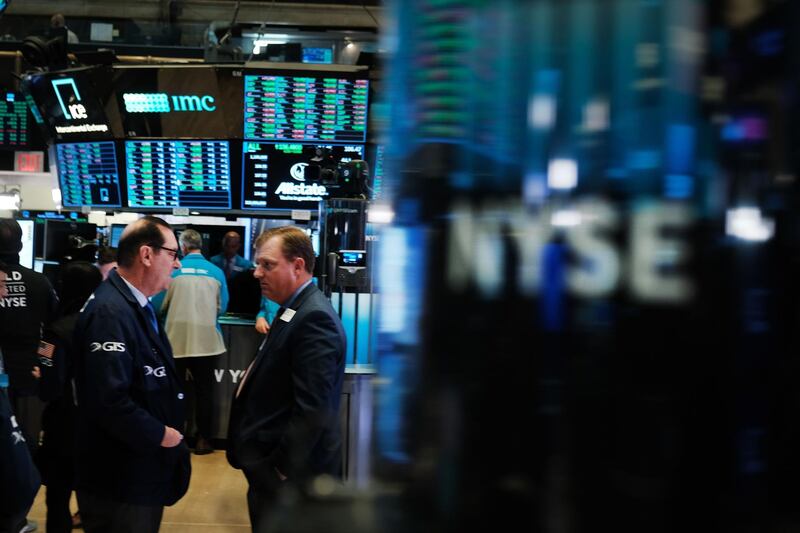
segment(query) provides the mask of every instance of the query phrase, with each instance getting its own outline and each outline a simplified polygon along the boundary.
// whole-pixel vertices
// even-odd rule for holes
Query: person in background
[[[194,451],[199,455],[213,452],[212,440],[212,410],[213,374],[219,360],[218,356],[226,351],[217,318],[226,311],[229,298],[227,284],[222,270],[205,259],[201,254],[202,236],[196,230],[188,229],[181,233],[179,241],[183,255],[182,268],[172,273],[173,279],[168,289],[153,298],[153,304],[158,314],[164,317],[165,330],[172,346],[177,371],[184,387],[188,387],[186,381],[188,371],[193,378],[195,394],[195,415],[197,435]]]
[[[236,231],[229,231],[224,236],[222,240],[222,252],[210,258],[210,262],[217,266],[223,271],[228,282],[236,275],[252,268],[252,263],[246,260],[238,254],[241,244],[241,237]]]
[[[75,330],[72,353],[76,399],[76,488],[83,526],[86,533],[105,532],[155,533],[159,530],[164,506],[176,503],[187,491],[191,472],[189,451],[178,428],[185,423],[184,394],[175,367],[169,340],[159,325],[152,305],[148,299],[169,287],[173,271],[179,268],[177,240],[169,224],[157,217],[145,216],[127,226],[121,236],[118,249],[118,266],[94,293],[80,314]]]
[[[267,230],[256,240],[257,264],[254,276],[259,280],[263,295],[281,305],[268,335],[239,384],[232,406],[229,424],[227,458],[232,466],[243,470],[249,484],[247,501],[253,531],[266,531],[269,516],[283,483],[292,483],[301,489],[318,476],[342,477],[342,441],[339,423],[339,410],[345,366],[346,338],[340,319],[325,296],[311,281],[315,259],[310,237],[301,229],[290,225]]]
[[[51,16],[50,22],[50,26],[51,30],[58,30],[62,29],[62,28],[66,30],[68,44],[75,44],[80,42],[76,34],[66,26],[66,21],[64,15],[60,13],[57,13]]]
[[[36,530],[35,524],[26,520],[25,516],[32,504],[40,486],[40,476],[34,464],[24,436],[20,430],[9,401],[7,393],[8,377],[4,372],[2,351],[0,349],[0,459],[0,495],[0,533],[20,533]],[[7,265],[0,260],[0,300],[8,296],[7,280],[11,271]]]
[[[0,349],[3,353],[6,371],[9,381],[7,392],[11,405],[31,452],[35,452],[41,427],[41,414],[44,406],[38,396],[38,382],[34,372],[38,359],[37,353],[43,329],[49,326],[56,315],[58,301],[55,291],[46,276],[20,265],[19,254],[22,248],[22,231],[18,221],[11,219],[0,219],[0,258],[8,267],[7,295],[0,300]]]
[[[264,334],[268,333],[273,320],[280,306],[276,303],[262,295],[260,308],[256,318],[255,328],[259,333]]]
[[[103,280],[107,279],[109,273],[112,269],[117,268],[117,250],[111,247],[103,246],[98,249],[96,265],[100,272]]]
[[[70,515],[70,499],[74,484],[74,435],[75,412],[72,391],[72,366],[69,356],[71,350],[73,333],[82,307],[103,280],[101,273],[93,264],[82,261],[65,263],[60,273],[58,318],[45,330],[44,337],[39,349],[40,385],[40,398],[47,403],[42,419],[42,443],[37,455],[37,461],[43,482],[46,486],[47,528],[48,533],[67,533],[80,524],[80,514]]]

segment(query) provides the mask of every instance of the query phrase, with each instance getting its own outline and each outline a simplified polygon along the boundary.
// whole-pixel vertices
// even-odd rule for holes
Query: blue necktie
[[[147,305],[144,308],[148,315],[155,332],[157,333],[159,332],[158,323],[154,309],[151,302],[148,301]]]

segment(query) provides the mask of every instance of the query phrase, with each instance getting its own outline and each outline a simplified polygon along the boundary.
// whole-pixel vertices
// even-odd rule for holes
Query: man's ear
[[[152,264],[153,250],[151,246],[145,245],[141,245],[139,249],[139,258],[142,263],[146,266],[151,266]]]
[[[294,267],[300,272],[304,271],[305,269],[305,262],[303,258],[301,257],[297,257],[294,261]]]

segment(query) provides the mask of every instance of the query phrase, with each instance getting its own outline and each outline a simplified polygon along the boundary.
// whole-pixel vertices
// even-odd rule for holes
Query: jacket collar
[[[129,303],[138,307],[141,307],[138,301],[116,269],[109,271],[108,280],[123,296]]]
[[[282,307],[292,309],[296,308],[300,298],[300,295],[312,284],[313,280],[311,277],[308,281],[301,284]]]
[[[116,270],[113,270],[109,273],[108,280],[121,294],[134,309],[139,321],[140,328],[147,332],[148,337],[153,344],[158,348],[163,358],[174,374],[176,372],[170,344],[163,330],[158,333],[154,331],[151,325],[149,316],[131,291],[124,279],[120,276]]]

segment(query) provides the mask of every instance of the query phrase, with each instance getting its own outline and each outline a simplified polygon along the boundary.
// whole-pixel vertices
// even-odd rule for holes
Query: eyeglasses
[[[155,245],[151,244],[150,246],[153,248],[157,248],[163,250],[172,254],[173,261],[177,259],[179,253],[179,249],[174,249],[158,245]]]

